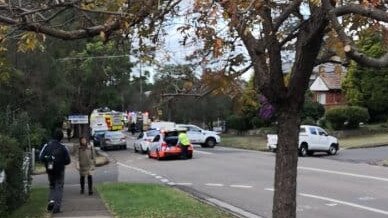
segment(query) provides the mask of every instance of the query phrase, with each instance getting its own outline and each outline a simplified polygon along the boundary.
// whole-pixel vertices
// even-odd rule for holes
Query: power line
[[[56,59],[62,61],[74,60],[78,60],[93,59],[102,59],[117,58],[128,57],[131,55],[111,55],[109,56],[106,55],[102,56],[96,56],[80,57],[68,57]]]

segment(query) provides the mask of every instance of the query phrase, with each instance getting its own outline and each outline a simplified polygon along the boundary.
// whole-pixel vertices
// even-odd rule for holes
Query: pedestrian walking
[[[79,193],[84,194],[85,190],[85,177],[87,177],[88,187],[88,194],[91,195],[93,194],[93,179],[92,175],[95,168],[95,164],[96,156],[94,146],[89,143],[87,139],[87,137],[81,137],[79,141],[79,146],[76,150],[76,155],[78,159],[77,166],[76,168],[79,170],[80,178],[80,185],[81,189]]]
[[[53,139],[46,144],[45,144],[40,153],[39,158],[45,165],[46,171],[48,175],[49,185],[50,190],[49,193],[49,202],[47,208],[48,211],[54,213],[58,213],[60,212],[63,193],[64,180],[65,172],[65,165],[69,165],[71,161],[69,153],[67,149],[64,145],[60,143],[63,138],[63,134],[62,129],[56,129],[53,134]]]

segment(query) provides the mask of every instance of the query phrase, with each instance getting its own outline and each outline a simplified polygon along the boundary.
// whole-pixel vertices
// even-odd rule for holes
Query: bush
[[[261,119],[260,118],[255,116],[256,117],[253,117],[250,121],[251,126],[254,128],[259,128],[265,125],[265,122]]]
[[[331,109],[326,112],[325,119],[330,123],[331,127],[335,130],[339,130],[347,128],[352,129],[358,128],[360,122],[367,122],[369,119],[369,114],[367,110],[367,109],[361,107],[355,106],[347,106],[343,107],[340,107]]]
[[[347,123],[347,127],[351,129],[354,129],[359,127],[360,122],[367,122],[370,118],[368,111],[366,108],[364,108],[357,106],[349,106],[351,107],[347,107],[346,112],[347,118],[348,116]]]
[[[9,212],[22,205],[27,196],[24,190],[24,181],[23,164],[24,152],[18,145],[16,141],[6,136],[0,135],[0,170],[5,170],[6,178],[4,183],[0,184],[0,217],[5,217]]]
[[[249,129],[249,125],[246,118],[236,115],[232,115],[226,120],[227,122],[227,127],[239,131],[239,133],[241,133],[248,130]]]
[[[301,124],[304,125],[316,125],[316,121],[312,118],[310,117],[306,117],[308,118],[303,119]]]
[[[302,113],[302,119],[311,119],[315,121],[316,121],[322,117],[325,113],[325,111],[324,106],[317,102],[313,102],[310,100],[306,100],[306,101],[303,106]]]

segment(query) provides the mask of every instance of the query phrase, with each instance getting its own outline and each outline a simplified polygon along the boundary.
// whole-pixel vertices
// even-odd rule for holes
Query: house
[[[343,67],[339,65],[325,64],[326,65],[321,65],[317,67],[314,71],[317,76],[310,86],[310,90],[313,94],[313,100],[323,105],[326,109],[338,106],[346,105],[345,95],[342,90],[341,83],[345,71]]]

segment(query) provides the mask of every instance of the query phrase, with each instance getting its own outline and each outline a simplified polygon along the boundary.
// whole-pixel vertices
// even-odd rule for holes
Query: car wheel
[[[192,154],[188,154],[187,157],[188,159],[192,159],[193,155]]]
[[[207,147],[213,148],[216,144],[216,140],[213,138],[208,138],[205,143]]]
[[[338,150],[337,145],[336,147],[333,143],[333,145],[331,145],[327,153],[330,155],[336,155],[336,154]]]
[[[302,144],[299,150],[299,154],[302,158],[303,157],[307,156],[308,151],[308,147],[307,144]]]

